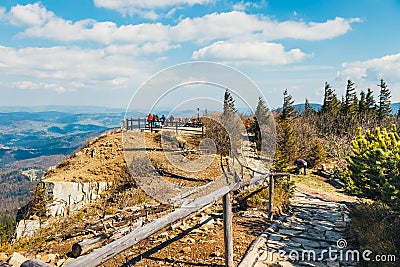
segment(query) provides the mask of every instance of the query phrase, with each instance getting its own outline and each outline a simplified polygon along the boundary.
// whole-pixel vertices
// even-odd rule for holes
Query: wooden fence
[[[205,196],[195,199],[191,202],[182,206],[178,209],[164,216],[136,229],[124,236],[86,255],[82,256],[73,262],[64,266],[69,267],[78,267],[82,266],[89,267],[94,267],[103,263],[141,241],[167,227],[173,223],[205,208],[217,201],[219,198],[223,198],[223,208],[225,257],[225,266],[233,267],[233,249],[232,226],[232,215],[231,192],[240,190],[264,181],[270,189],[269,201],[269,218],[273,219],[273,204],[274,184],[276,178],[286,177],[290,179],[289,173],[263,173],[242,164],[236,156],[236,160],[242,166],[240,175],[235,170],[235,177],[243,177],[244,169],[246,169],[250,174],[251,179],[245,181],[239,180],[232,184],[227,185]],[[33,259],[24,262],[20,267],[49,267],[52,266],[39,260]],[[256,172],[259,175],[255,176]],[[235,156],[232,158],[235,160]]]
[[[161,120],[156,120],[149,122],[144,118],[133,118],[129,119],[126,119],[124,123],[125,130],[132,130],[136,129],[142,131],[158,132],[164,129],[167,130],[175,130],[177,133],[182,131],[201,134],[201,136],[204,136],[204,125],[196,123],[192,123],[192,125],[188,125],[185,123],[177,121],[165,121],[163,125]]]

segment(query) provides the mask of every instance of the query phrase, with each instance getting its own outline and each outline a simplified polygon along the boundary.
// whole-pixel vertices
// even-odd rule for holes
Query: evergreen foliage
[[[382,79],[381,79],[379,84],[378,85],[380,88],[379,102],[378,113],[378,117],[380,121],[382,121],[389,117],[390,117],[391,111],[391,106],[390,108],[391,100],[390,102],[391,95],[390,91],[387,86],[386,82]]]
[[[325,82],[324,93],[324,99],[323,104],[321,109],[321,113],[324,114],[336,115],[338,113],[340,105],[340,103],[335,93],[334,94],[334,89],[332,89],[332,86],[327,82]]]
[[[5,243],[10,241],[14,234],[14,230],[16,225],[16,222],[15,217],[7,216],[8,215],[4,215],[0,216],[0,246]]]
[[[228,89],[226,89],[224,95],[223,113],[224,117],[226,118],[235,113],[236,113],[235,102],[235,101],[232,96]]]
[[[347,86],[344,100],[342,104],[342,114],[351,116],[355,114],[355,113],[358,109],[358,102],[357,97],[356,90],[354,86],[354,82],[350,80],[347,81]]]
[[[366,100],[366,105],[368,108],[369,112],[374,112],[376,109],[376,103],[374,99],[373,92],[370,88],[367,89]]]
[[[302,115],[306,117],[308,117],[314,115],[315,115],[316,112],[315,111],[310,104],[308,99],[305,99],[305,101],[303,113]]]
[[[399,207],[400,203],[400,138],[395,126],[389,131],[377,127],[373,133],[368,130],[364,136],[360,127],[358,131],[356,139],[352,141],[351,147],[354,154],[348,157],[348,163],[347,190],[356,195],[373,199],[380,200]]]
[[[296,111],[294,105],[293,107],[294,100],[293,100],[291,95],[289,95],[288,91],[286,88],[283,94],[284,98],[283,104],[282,111],[280,115],[280,119],[282,120],[286,120],[288,119],[296,116]]]
[[[322,162],[326,159],[326,152],[320,141],[318,139],[314,139],[311,145],[311,149],[310,149],[309,153],[306,158],[308,163],[311,168]]]

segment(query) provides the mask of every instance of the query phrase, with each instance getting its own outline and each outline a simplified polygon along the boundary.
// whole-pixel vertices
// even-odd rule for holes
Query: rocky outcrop
[[[44,181],[46,188],[48,188],[48,192],[53,195],[53,201],[52,205],[48,207],[48,212],[53,216],[62,216],[67,215],[69,211],[76,210],[93,201],[99,198],[101,193],[108,189],[112,182],[64,182]]]

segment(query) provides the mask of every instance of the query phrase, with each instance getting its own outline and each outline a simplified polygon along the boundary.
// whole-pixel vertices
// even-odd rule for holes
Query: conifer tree
[[[292,98],[292,96],[288,94],[288,90],[286,88],[283,94],[284,98],[282,110],[280,117],[281,120],[286,120],[295,116],[296,115],[296,111],[293,105],[294,101]]]
[[[224,94],[224,101],[223,110],[223,114],[225,118],[229,117],[231,115],[236,112],[235,104],[235,101],[232,96],[228,89],[227,88]]]
[[[342,101],[342,113],[346,116],[353,116],[356,111],[357,111],[358,107],[358,102],[356,92],[356,90],[354,86],[354,82],[350,80],[348,80],[346,90],[345,97]]]
[[[338,113],[340,104],[339,100],[338,100],[336,95],[333,90],[331,85],[327,82],[325,82],[324,92],[325,90],[324,97],[324,101],[321,109],[321,113],[324,114],[336,115]]]
[[[265,102],[262,97],[259,97],[255,113],[255,115],[258,121],[261,125],[268,123],[268,117],[270,112]]]
[[[376,109],[376,104],[374,99],[373,92],[370,88],[367,89],[366,100],[366,104],[368,108],[369,112],[374,112]]]
[[[277,149],[281,155],[284,160],[288,163],[292,161],[297,157],[298,149],[298,145],[294,136],[294,132],[288,120],[285,120],[280,123],[281,131],[279,134],[277,142],[278,146]]]
[[[363,115],[368,112],[368,107],[366,99],[366,95],[364,91],[361,91],[360,93],[360,97],[358,111],[360,115]]]
[[[382,121],[390,117],[391,111],[391,106],[390,108],[391,100],[390,102],[391,95],[390,91],[387,86],[387,85],[383,79],[381,79],[379,84],[378,85],[380,89],[379,102],[378,113],[378,117],[380,121]]]
[[[302,115],[305,117],[308,117],[314,115],[316,112],[315,111],[310,104],[307,98],[306,97],[305,101],[303,113]]]
[[[395,126],[389,131],[377,127],[373,133],[368,130],[364,136],[360,127],[355,140],[353,140],[351,146],[353,154],[347,158],[349,172],[347,177],[346,175],[347,190],[356,195],[373,199],[383,200],[385,202],[400,208],[400,137]]]

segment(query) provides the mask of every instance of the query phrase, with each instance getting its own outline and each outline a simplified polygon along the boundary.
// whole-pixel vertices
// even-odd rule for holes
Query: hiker
[[[303,174],[306,175],[307,162],[304,160],[300,158],[294,161],[294,163],[297,167],[296,168],[296,174],[301,174],[301,170],[303,167]]]
[[[152,123],[153,119],[153,117],[150,112],[147,117],[147,121],[150,128]]]
[[[248,131],[251,125],[249,120],[246,120],[245,125],[246,131]]]
[[[162,115],[160,119],[161,121],[161,127],[163,127],[166,119],[164,115]]]

